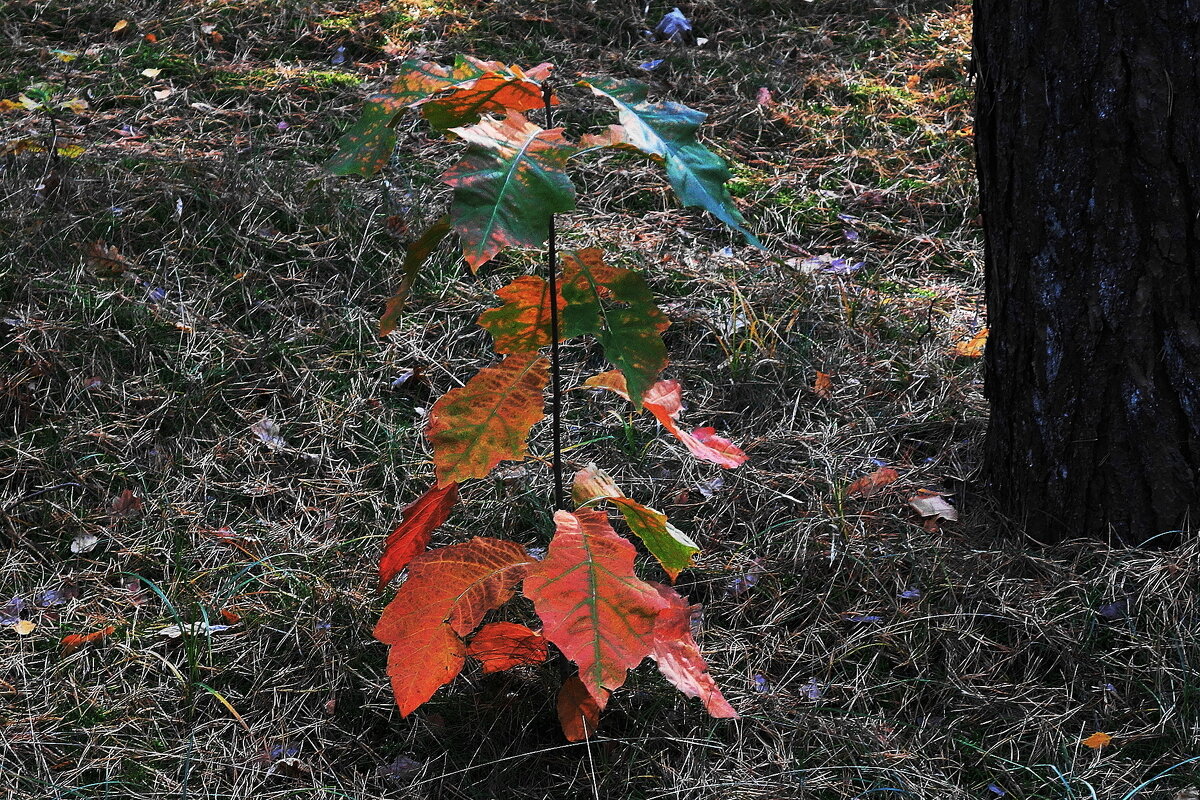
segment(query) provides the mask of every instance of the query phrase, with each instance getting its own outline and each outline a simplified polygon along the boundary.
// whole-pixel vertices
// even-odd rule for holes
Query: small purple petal
[[[860,238],[858,232],[853,230],[848,229],[843,231],[844,238],[850,241],[856,241]]]
[[[860,262],[853,264],[849,264],[844,258],[834,258],[821,271],[827,274],[844,275],[852,274],[864,266],[866,262]]]
[[[920,589],[915,587],[906,589],[899,594],[899,598],[906,600],[916,600],[921,597],[921,593]]]
[[[651,71],[655,69],[663,63],[663,59],[657,59],[641,63],[638,68],[645,71]]]
[[[1128,612],[1128,600],[1123,598],[1113,602],[1104,604],[1097,609],[1097,613],[1102,617],[1109,620],[1116,620],[1127,616]]]
[[[753,676],[754,684],[754,690],[757,692],[763,693],[771,691],[771,685],[763,675],[757,673]]]
[[[299,752],[299,747],[294,745],[275,745],[270,752],[270,756],[273,761],[281,758],[293,758],[297,756]]]
[[[837,217],[839,220],[848,223],[852,223],[857,221],[856,217],[846,214],[838,214]]]
[[[710,499],[725,486],[725,480],[719,476],[706,482],[699,484],[697,488],[706,499]]]
[[[1002,797],[1008,793],[1003,789],[994,784],[989,784],[987,788],[991,792],[997,796]]]
[[[802,687],[802,692],[807,699],[815,701],[823,698],[823,690],[820,684],[816,681],[815,677],[810,677],[809,682]]]
[[[759,579],[757,574],[749,573],[732,580],[727,587],[726,594],[729,597],[738,597],[746,593],[756,585]]]
[[[16,624],[20,619],[20,614],[24,609],[26,604],[24,599],[20,597],[14,596],[10,601],[0,608],[0,624],[7,625]]]
[[[857,623],[876,623],[882,621],[882,617],[877,615],[850,615],[843,618],[847,621]]]
[[[539,561],[543,560],[545,558],[547,551],[545,547],[531,547],[526,549],[527,554],[532,558]]]
[[[64,604],[66,601],[66,595],[61,589],[51,589],[42,593],[37,600],[37,604],[41,607],[50,607]]]
[[[396,777],[401,777],[416,772],[422,768],[422,764],[410,758],[403,756],[399,756],[388,764],[382,767],[378,770],[379,774]]]
[[[280,121],[275,126],[278,131],[282,132],[288,130],[290,127],[289,123],[285,121]]]

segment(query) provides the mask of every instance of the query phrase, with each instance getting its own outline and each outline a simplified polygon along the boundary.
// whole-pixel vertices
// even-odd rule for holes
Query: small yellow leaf
[[[126,30],[129,26],[128,20],[122,19],[116,23],[113,27],[111,31],[113,33],[120,33]]]
[[[171,96],[173,90],[169,88],[161,90],[155,90],[153,93],[156,101],[162,101],[166,99]]]
[[[989,329],[985,327],[969,340],[964,340],[957,343],[954,348],[954,354],[963,357],[977,358],[983,355],[988,336]]]
[[[86,151],[85,147],[77,145],[66,145],[57,147],[57,154],[65,158],[76,158],[80,156]]]
[[[8,99],[0,99],[0,112],[4,112],[19,109],[23,107],[22,103]]]
[[[153,79],[158,77],[161,73],[163,69],[157,68],[148,68],[143,70],[140,74],[148,78]]]
[[[1111,743],[1113,739],[1111,735],[1101,732],[1096,732],[1082,740],[1082,744],[1093,749],[1099,749]]]
[[[78,114],[80,114],[87,110],[89,106],[87,102],[81,98],[72,98],[72,99],[65,101],[61,105],[62,109]]]
[[[30,620],[21,620],[12,625],[12,628],[15,633],[20,636],[26,636],[32,633],[38,626]]]

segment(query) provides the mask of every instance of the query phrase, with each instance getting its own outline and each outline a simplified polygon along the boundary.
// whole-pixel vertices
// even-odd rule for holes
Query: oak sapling
[[[452,231],[456,234],[466,263],[474,272],[508,248],[547,249],[548,277],[521,276],[497,292],[502,304],[483,313],[477,323],[491,334],[500,360],[434,402],[425,432],[432,449],[436,483],[403,511],[402,523],[389,535],[380,564],[381,588],[407,568],[407,578],[375,626],[375,637],[390,646],[388,670],[398,708],[407,716],[457,675],[470,657],[490,672],[546,660],[549,642],[580,668],[559,693],[558,712],[567,738],[575,741],[596,730],[600,713],[629,670],[651,656],[667,679],[688,696],[698,697],[713,717],[737,717],[710,675],[688,625],[695,608],[671,586],[642,580],[634,571],[636,547],[612,527],[607,506],[613,506],[672,581],[693,563],[699,547],[660,512],[626,496],[607,474],[591,464],[576,473],[568,502],[563,488],[558,343],[582,335],[596,339],[614,370],[589,378],[587,384],[616,392],[650,415],[694,457],[731,469],[745,462],[745,453],[711,428],[681,428],[682,392],[679,382],[659,379],[668,362],[662,334],[670,322],[657,306],[642,273],[609,264],[598,247],[558,253],[553,216],[575,208],[575,188],[566,169],[573,160],[610,147],[640,153],[664,167],[668,181],[684,205],[703,208],[758,247],[725,186],[731,175],[725,163],[695,138],[704,114],[677,103],[648,101],[649,87],[637,81],[588,76],[573,85],[613,103],[619,123],[573,142],[551,120],[560,98],[549,63],[526,69],[459,55],[453,66],[410,60],[388,89],[369,98],[362,117],[342,138],[327,167],[334,174],[372,176],[387,164],[397,143],[396,124],[404,111],[416,110],[432,127],[466,144],[461,160],[441,176],[454,191],[449,211],[408,246],[402,282],[380,321],[381,336],[392,332],[422,265]],[[516,543],[482,537],[427,551],[430,534],[452,514],[462,482],[486,477],[500,462],[527,458],[529,431],[543,416],[547,388],[552,398],[555,528],[544,559],[536,560]],[[520,592],[532,601],[543,630],[498,621],[479,628],[486,615]]]

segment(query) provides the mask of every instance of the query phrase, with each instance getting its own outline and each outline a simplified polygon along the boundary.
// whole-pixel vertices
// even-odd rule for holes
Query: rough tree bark
[[[1200,62],[1200,3],[1195,0],[976,0],[977,154],[984,232],[990,334],[986,355],[986,392],[992,406],[984,457],[985,482],[1003,512],[1041,542],[1085,535],[1127,544],[1172,545],[1200,523]]]

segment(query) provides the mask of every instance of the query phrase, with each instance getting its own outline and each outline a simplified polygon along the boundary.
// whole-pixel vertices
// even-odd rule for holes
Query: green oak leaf
[[[468,148],[463,160],[443,173],[442,180],[455,189],[450,218],[463,244],[465,261],[475,271],[506,247],[537,248],[547,240],[552,214],[575,208],[575,190],[565,170],[566,162],[575,148],[563,138],[561,129],[544,130],[515,112],[502,119],[486,118],[476,125],[455,128],[451,131],[467,142]]]
[[[751,245],[762,248],[762,244],[745,226],[745,220],[734,204],[725,184],[732,176],[725,162],[697,140],[696,133],[707,114],[674,102],[648,103],[646,85],[634,80],[617,81],[607,78],[586,78],[578,83],[592,89],[594,94],[607,98],[616,106],[621,124],[610,128],[604,137],[584,137],[584,150],[602,146],[631,148],[663,164],[668,180],[681,202],[686,206],[706,209],[729,227],[741,233]]]
[[[572,497],[578,508],[591,507],[605,501],[612,502],[619,509],[631,531],[641,539],[649,551],[661,564],[673,581],[683,570],[694,566],[694,555],[700,551],[699,546],[685,534],[670,524],[665,515],[655,509],[644,506],[625,496],[609,475],[592,463],[575,474],[572,489]]]
[[[639,399],[667,365],[666,347],[660,335],[671,323],[657,306],[644,278],[639,272],[607,265],[599,248],[588,248],[575,252],[566,252],[561,255],[562,271],[562,295],[566,305],[563,312],[563,332],[565,339],[580,335],[594,335],[601,344],[606,357],[625,377],[630,397]]]

